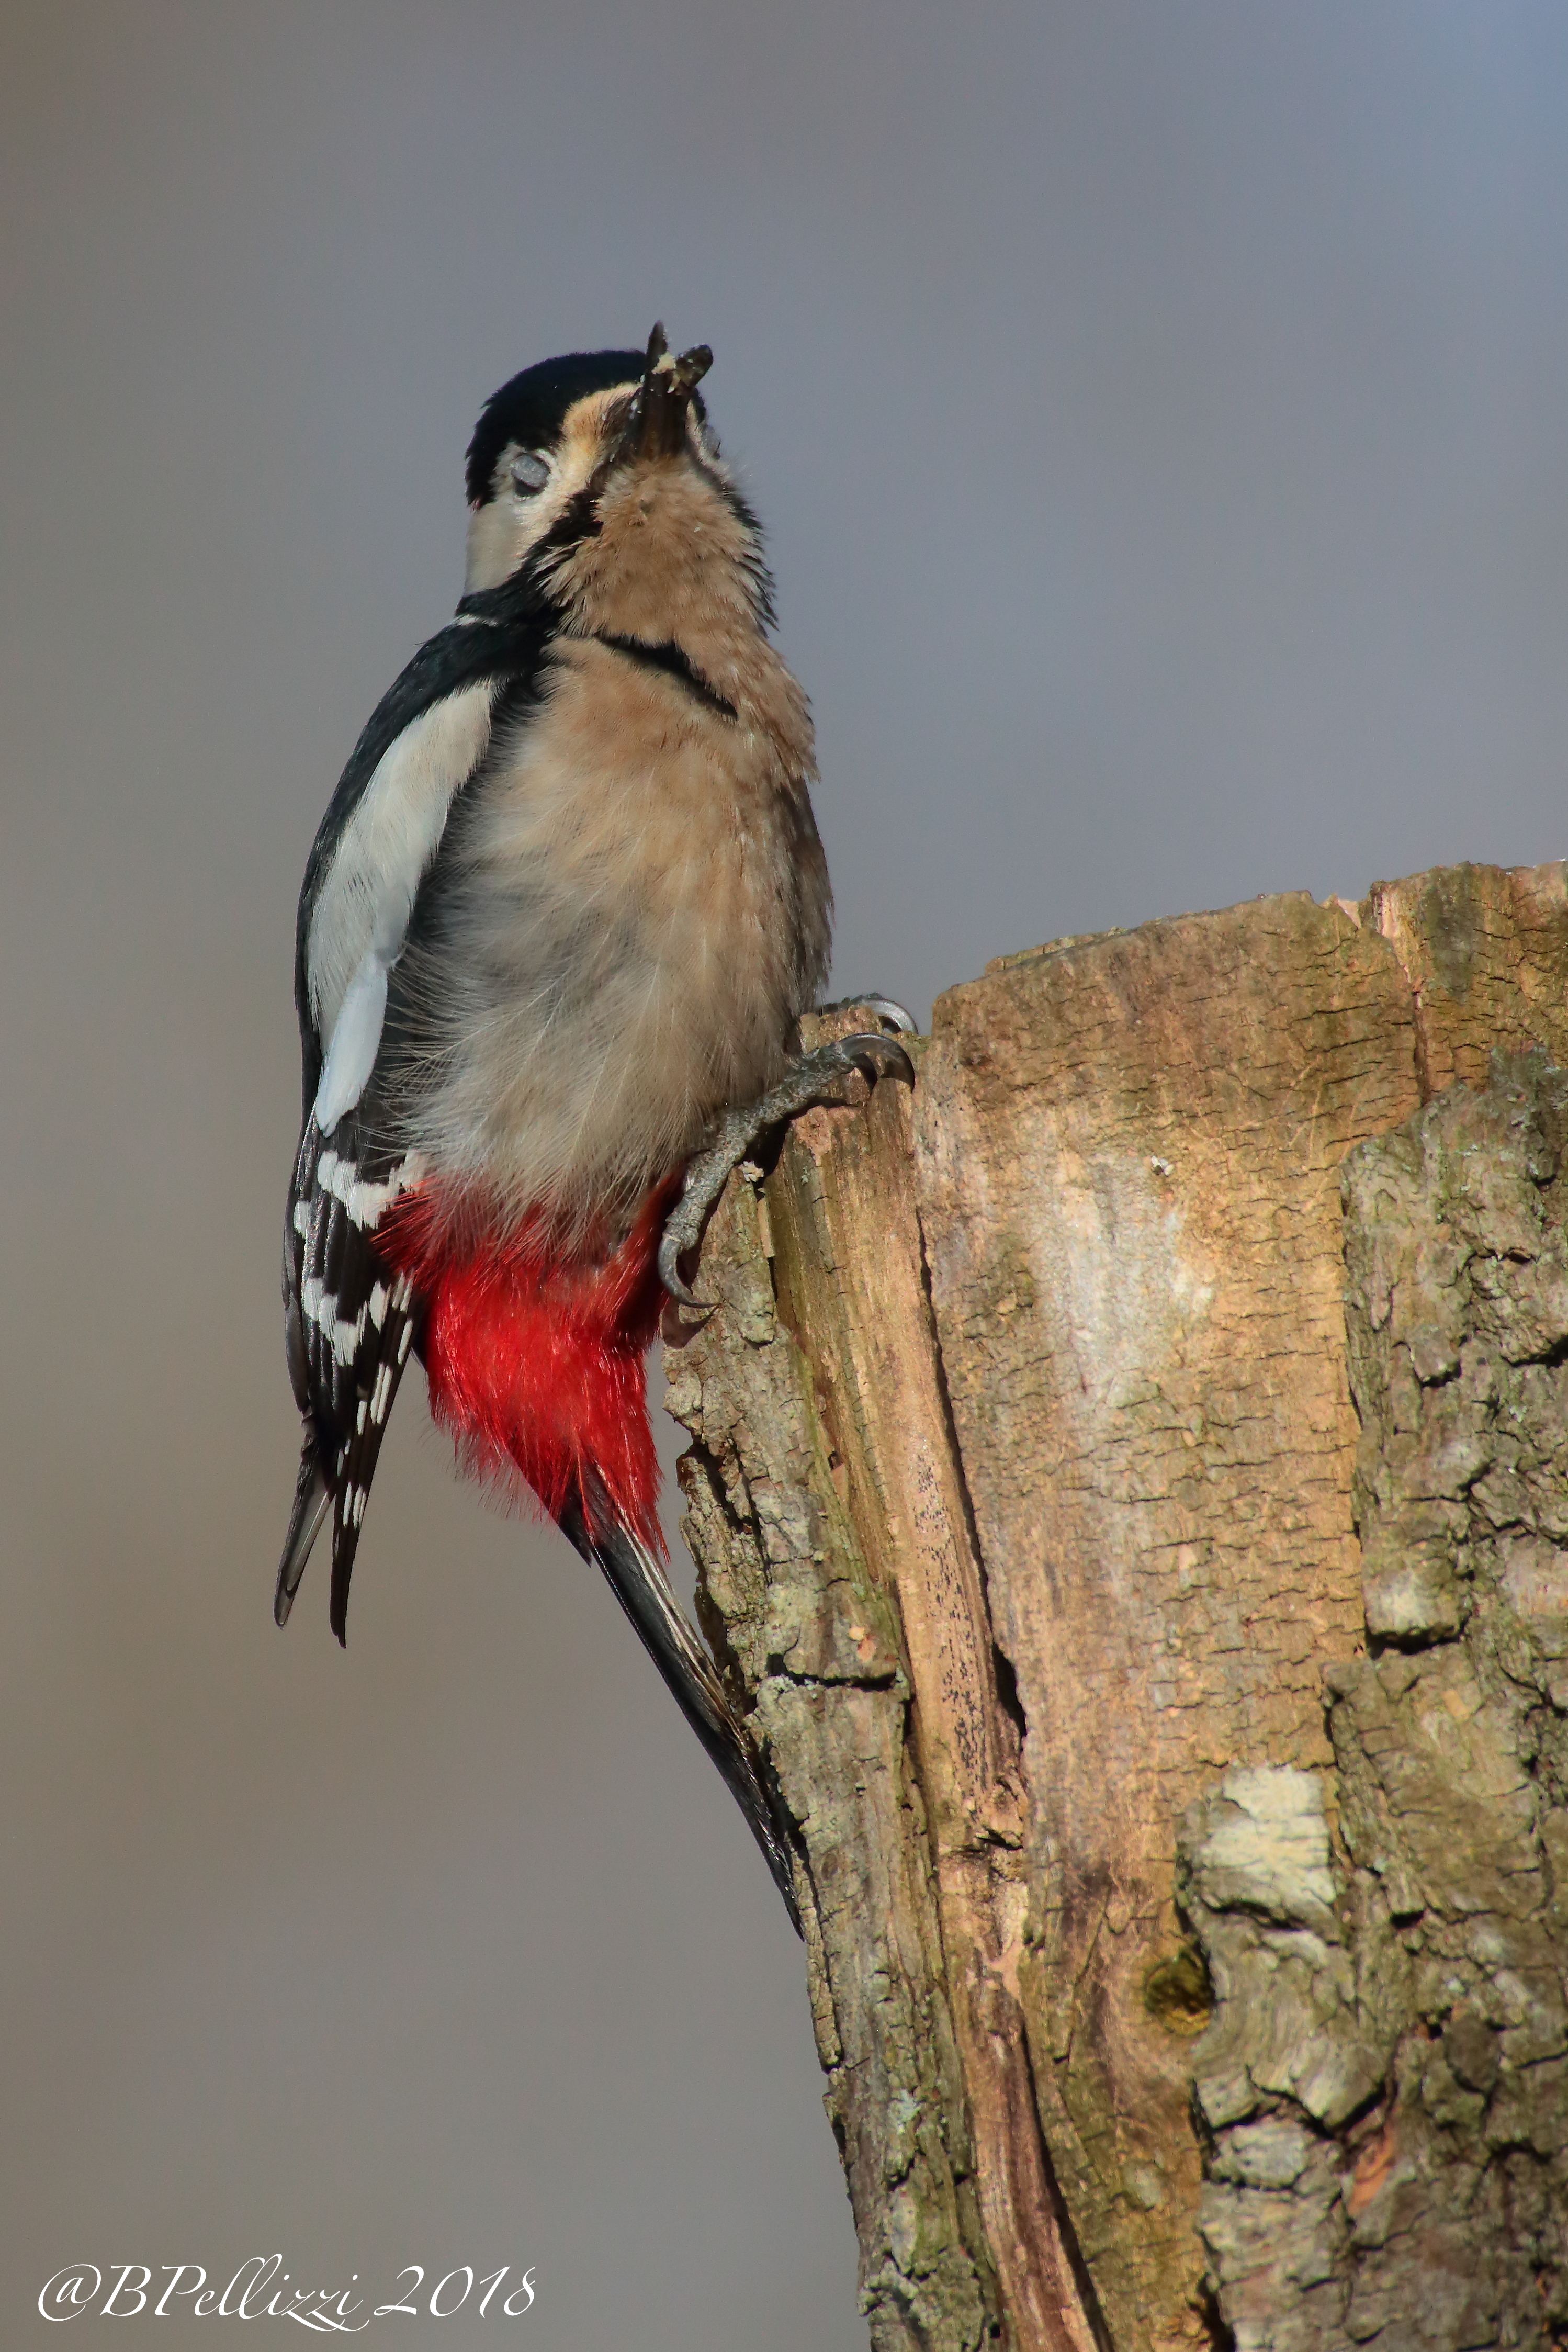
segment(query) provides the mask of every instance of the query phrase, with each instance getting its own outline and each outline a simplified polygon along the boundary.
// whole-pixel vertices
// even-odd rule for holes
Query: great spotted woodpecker
[[[832,1094],[846,1069],[911,1071],[900,1046],[881,1028],[789,1063],[828,961],[831,893],[809,796],[814,746],[806,700],[770,642],[771,590],[756,519],[720,457],[696,387],[712,357],[702,346],[673,359],[656,328],[646,350],[568,355],[524,371],[485,405],[469,449],[466,588],[454,620],[420,649],[369,721],[333,795],[309,856],[297,918],[296,992],[303,1049],[303,1127],[288,1202],[284,1273],[287,1362],[305,1427],[296,1499],[277,1580],[275,1616],[285,1622],[316,1535],[331,1516],[331,1627],[343,1641],[350,1576],[382,1438],[411,1350],[424,1361],[433,1409],[469,1471],[507,1487],[527,1486],[582,1556],[601,1566],[694,1727],[738,1800],[798,1924],[786,1825],[768,1795],[752,1739],[673,1594],[664,1570],[643,1360],[668,1296],[695,1305],[679,1268],[730,1168],[758,1131]],[[908,1016],[867,999],[893,1027]]]

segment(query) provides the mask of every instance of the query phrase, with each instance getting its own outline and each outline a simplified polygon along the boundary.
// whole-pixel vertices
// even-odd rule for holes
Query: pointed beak
[[[622,456],[634,462],[678,454],[686,445],[686,412],[694,391],[712,364],[712,352],[708,346],[695,346],[675,358],[670,355],[662,323],[655,325],[649,339],[644,373],[622,445]]]

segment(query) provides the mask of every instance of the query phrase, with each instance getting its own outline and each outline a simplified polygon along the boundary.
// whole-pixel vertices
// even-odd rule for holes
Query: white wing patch
[[[488,680],[446,696],[409,725],[384,754],[343,832],[317,896],[307,940],[307,973],[310,1007],[325,1052],[316,1110],[318,1127],[326,1135],[358,1101],[373,1066],[385,1010],[387,974],[402,950],[418,886],[439,845],[453,798],[481,761],[487,747],[497,681]]]
[[[390,963],[373,948],[366,953],[348,987],[331,1033],[314,1107],[317,1127],[323,1136],[330,1136],[342,1116],[359,1103],[377,1056],[386,1005]]]

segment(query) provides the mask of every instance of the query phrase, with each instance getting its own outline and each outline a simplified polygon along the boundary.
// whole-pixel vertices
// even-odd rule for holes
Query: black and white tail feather
[[[660,1559],[636,1535],[615,1520],[603,1490],[595,1484],[593,1512],[605,1532],[590,1536],[581,1507],[574,1502],[561,1516],[560,1528],[583,1559],[600,1567],[687,1721],[739,1804],[799,1933],[802,1932],[789,1845],[779,1809],[765,1786],[756,1747],[733,1708],[714,1664],[678,1604]]]

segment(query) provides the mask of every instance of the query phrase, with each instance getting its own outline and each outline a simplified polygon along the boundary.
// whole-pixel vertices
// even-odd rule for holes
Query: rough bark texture
[[[1560,1229],[1568,1029],[1568,888],[1555,866],[1516,875],[1471,866],[1375,889],[1359,908],[1289,897],[1009,957],[939,1002],[916,1086],[799,1122],[768,1175],[735,1180],[706,1243],[702,1283],[722,1311],[669,1351],[671,1404],[694,1438],[682,1469],[705,1621],[762,1734],[800,1835],[814,2018],[861,2239],[862,2298],[878,2349],[1207,2346],[1547,2344],[1568,2312],[1568,2025],[1564,2016],[1568,1800],[1568,1466],[1563,1460],[1568,1271]]]
[[[1200,2046],[1196,2085],[1214,2150],[1201,2218],[1239,2344],[1291,2352],[1372,2341],[1432,2347],[1545,2344],[1568,2322],[1568,1368],[1567,1075],[1534,1055],[1501,1065],[1486,1092],[1453,1087],[1396,1133],[1358,1149],[1345,1168],[1351,1377],[1364,1423],[1355,1482],[1368,1631],[1378,1654],[1341,1662],[1328,1675],[1342,1845],[1331,1849],[1322,1780],[1286,1769],[1234,1770],[1186,1822],[1187,1901],[1223,1998],[1220,2021]]]

